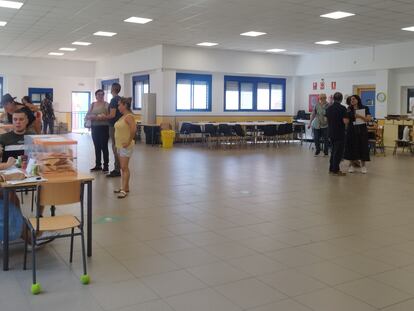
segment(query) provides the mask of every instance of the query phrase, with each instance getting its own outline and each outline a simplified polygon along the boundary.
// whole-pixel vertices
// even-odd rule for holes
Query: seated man
[[[7,124],[12,124],[13,122],[13,113],[18,110],[21,110],[26,113],[26,114],[28,118],[28,122],[27,127],[32,131],[34,131],[33,127],[35,126],[34,122],[36,118],[32,110],[27,106],[26,105],[15,102],[13,97],[9,94],[8,93],[4,95],[3,95],[1,99],[1,106],[5,108],[4,109],[5,111],[1,117],[1,122]]]
[[[2,153],[2,162],[6,162],[9,157],[16,157],[24,154],[24,135],[28,135],[35,134],[27,129],[28,121],[28,117],[26,112],[22,110],[16,110],[12,115],[13,128],[10,132],[0,135],[0,145]]]

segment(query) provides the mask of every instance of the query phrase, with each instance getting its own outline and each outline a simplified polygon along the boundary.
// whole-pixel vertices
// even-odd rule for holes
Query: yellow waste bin
[[[163,130],[161,131],[162,147],[165,148],[172,148],[175,136],[175,131],[171,130]]]

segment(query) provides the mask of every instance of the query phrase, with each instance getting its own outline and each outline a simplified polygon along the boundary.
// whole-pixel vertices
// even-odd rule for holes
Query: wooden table
[[[3,219],[4,223],[3,232],[4,239],[3,244],[3,270],[5,271],[9,269],[9,193],[18,190],[35,190],[39,184],[46,183],[64,182],[71,181],[80,181],[82,186],[82,187],[87,186],[87,255],[88,257],[92,256],[92,182],[95,178],[93,176],[85,174],[79,174],[75,176],[70,176],[50,178],[44,182],[31,182],[13,185],[4,182],[0,183],[0,186],[3,192]]]

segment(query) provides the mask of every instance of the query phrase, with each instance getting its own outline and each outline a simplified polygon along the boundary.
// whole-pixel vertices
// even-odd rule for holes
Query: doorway
[[[86,114],[88,111],[91,99],[91,93],[82,91],[72,91],[72,105],[71,120],[71,124],[72,132],[81,133],[86,133],[89,131],[84,126],[84,121]]]
[[[361,100],[362,104],[368,107],[372,117],[375,118],[375,114],[376,94],[376,90],[375,85],[368,85],[364,86],[354,86],[354,94],[358,94],[361,98]]]

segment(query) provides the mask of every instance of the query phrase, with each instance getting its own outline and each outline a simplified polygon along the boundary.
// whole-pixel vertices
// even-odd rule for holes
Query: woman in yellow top
[[[116,122],[114,126],[115,132],[115,139],[117,151],[119,156],[121,172],[121,188],[113,192],[118,193],[118,198],[125,198],[129,191],[129,181],[130,177],[129,164],[129,160],[132,155],[134,146],[134,139],[136,130],[136,126],[135,121],[133,115],[131,111],[131,103],[132,99],[130,98],[121,97],[118,103],[118,108],[122,115],[122,117]]]

